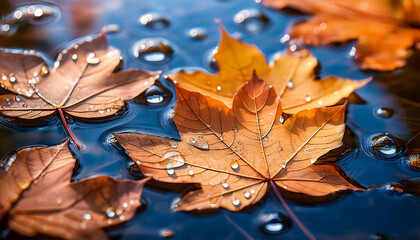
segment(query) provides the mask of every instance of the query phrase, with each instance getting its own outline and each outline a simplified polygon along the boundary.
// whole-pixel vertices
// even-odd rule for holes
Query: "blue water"
[[[68,46],[69,42],[85,35],[98,33],[105,25],[117,24],[121,31],[108,34],[109,43],[120,50],[124,61],[123,69],[136,68],[151,70],[162,70],[164,74],[180,68],[201,68],[213,72],[207,54],[218,44],[220,30],[214,20],[219,18],[229,32],[241,36],[243,41],[254,44],[263,51],[267,59],[279,52],[285,52],[289,44],[279,42],[292,24],[308,17],[297,13],[267,9],[250,0],[217,0],[199,1],[193,0],[89,1],[58,1],[59,14],[39,23],[26,21],[13,25],[14,34],[0,34],[0,47],[25,48],[40,51],[53,59],[61,48]],[[408,103],[400,98],[420,102],[418,91],[420,86],[419,73],[420,53],[415,54],[405,69],[384,73],[360,71],[349,54],[354,42],[334,46],[309,48],[321,64],[319,78],[334,75],[348,78],[361,79],[371,76],[375,79],[363,88],[356,91],[359,101],[350,101],[347,112],[347,126],[354,134],[355,148],[337,161],[349,177],[367,187],[419,177],[420,173],[406,165],[406,152],[420,146],[420,141],[414,141],[409,147],[405,144],[420,128],[419,107]],[[295,224],[275,235],[267,233],[261,229],[266,215],[274,212],[289,216],[271,192],[259,204],[237,213],[221,210],[209,213],[174,212],[171,206],[180,196],[184,186],[178,186],[172,191],[168,185],[148,184],[144,190],[142,200],[145,204],[134,217],[120,228],[109,232],[109,236],[115,239],[149,239],[162,238],[159,232],[166,229],[174,232],[173,239],[288,239],[304,239],[304,235]],[[305,204],[288,201],[289,206],[318,239],[380,239],[379,235],[392,239],[417,239],[420,235],[418,220],[420,213],[420,197],[409,194],[401,194],[382,187],[370,191],[349,193],[327,203]],[[68,121],[70,129],[85,146],[85,150],[80,151],[71,145],[72,150],[80,162],[80,168],[73,180],[100,175],[110,175],[121,179],[142,177],[130,171],[130,159],[109,140],[112,132],[129,130],[175,138],[179,136],[170,116],[176,100],[172,84],[161,77],[155,88],[165,95],[162,103],[154,104],[145,100],[150,92],[128,102],[119,116],[93,120],[72,118]],[[0,157],[4,158],[20,148],[35,145],[54,145],[65,139],[66,134],[57,116],[34,121],[23,121],[0,117]],[[148,38],[165,39],[173,51],[172,56],[161,62],[149,62],[135,57],[133,47],[136,42]],[[371,137],[388,132],[403,141],[403,152],[392,158],[383,158],[373,154],[369,146]],[[139,17],[148,13],[159,13],[169,22],[154,27],[143,26],[138,21]],[[234,15],[245,9],[262,12],[267,18],[250,19],[247,24],[234,23]],[[0,13],[4,16],[20,6],[37,1],[1,0]],[[193,39],[187,35],[190,28],[201,28],[207,33],[204,39]],[[389,107],[395,112],[388,119],[375,115],[376,108]],[[9,234],[8,239],[18,238],[13,234]],[[86,4],[81,8],[75,7],[81,3]],[[8,229],[4,224],[2,230]]]

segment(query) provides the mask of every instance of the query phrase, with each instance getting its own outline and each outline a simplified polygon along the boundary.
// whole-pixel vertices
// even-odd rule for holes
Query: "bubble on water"
[[[380,157],[387,158],[392,158],[402,153],[404,149],[404,144],[402,140],[397,137],[387,133],[383,134],[380,134],[375,136],[371,138],[369,145],[370,148],[372,152],[376,155]]]
[[[235,161],[232,161],[230,165],[233,170],[237,170],[239,166],[239,164],[237,160],[233,160]]]
[[[136,101],[139,101],[142,105],[155,106],[161,106],[164,104],[166,104],[171,100],[172,94],[169,89],[168,89],[160,84],[159,82],[155,82],[155,84],[151,86],[151,87],[147,89],[140,95],[136,98]]]
[[[384,107],[382,107],[375,110],[376,117],[377,116],[383,118],[388,118],[392,116],[394,111],[390,108]]]
[[[291,225],[291,221],[287,217],[280,213],[267,213],[269,214],[264,214],[261,218],[260,230],[268,234],[275,235],[283,233],[289,229]]]
[[[138,21],[140,24],[148,28],[158,30],[158,29],[162,29],[167,27],[170,25],[170,21],[162,14],[157,12],[150,12],[152,13],[147,13],[141,16],[140,17]]]
[[[241,202],[240,199],[236,198],[237,197],[232,197],[232,199],[231,200],[234,207],[240,207],[241,206]]]
[[[165,63],[169,61],[172,57],[174,52],[170,44],[167,40],[160,38],[146,38],[135,43],[133,47],[133,53],[135,57],[140,59],[148,63]]]
[[[187,33],[190,38],[196,40],[201,40],[206,38],[207,37],[207,33],[205,29],[203,28],[193,28],[189,30],[188,33]]]
[[[235,15],[234,18],[234,22],[245,28],[248,31],[252,33],[257,33],[263,29],[269,26],[270,20],[261,10],[253,8],[251,9],[246,9],[242,10]]]

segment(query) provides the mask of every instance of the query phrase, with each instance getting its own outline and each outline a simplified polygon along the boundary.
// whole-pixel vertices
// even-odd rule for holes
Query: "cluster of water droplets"
[[[10,35],[14,33],[17,29],[19,24],[24,22],[33,25],[45,24],[56,20],[60,17],[61,13],[58,7],[48,4],[32,4],[28,5],[25,5],[18,8],[13,11],[9,14],[1,17],[0,26],[0,35]]]

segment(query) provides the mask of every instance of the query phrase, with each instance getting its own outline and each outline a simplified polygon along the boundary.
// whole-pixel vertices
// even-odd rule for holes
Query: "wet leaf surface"
[[[261,200],[267,191],[269,181],[274,181],[277,186],[288,191],[314,196],[325,196],[341,190],[364,190],[347,181],[336,169],[334,165],[316,165],[316,160],[329,151],[340,146],[344,131],[344,113],[346,105],[341,106],[300,111],[283,122],[281,102],[274,89],[255,75],[234,96],[231,109],[216,99],[178,87],[176,88],[178,101],[175,107],[174,119],[181,136],[181,142],[154,136],[131,133],[116,134],[116,138],[145,175],[160,181],[175,183],[198,183],[202,186],[200,190],[189,192],[178,205],[177,211],[199,210],[220,207],[234,211],[238,211]]]
[[[39,148],[26,148],[19,151],[12,157],[6,170],[0,170],[0,192],[2,197],[0,201],[0,218],[8,216],[8,226],[14,231],[26,236],[36,236],[40,234],[67,239],[105,239],[106,236],[102,228],[122,223],[132,218],[137,208],[141,205],[140,198],[143,186],[147,180],[139,181],[125,180],[121,181],[105,176],[86,179],[76,182],[70,182],[74,170],[76,161],[68,147],[68,141],[55,146]]]
[[[34,119],[53,114],[58,108],[72,116],[87,118],[95,118],[113,115],[124,105],[124,100],[129,100],[135,97],[152,85],[158,76],[158,72],[149,72],[138,70],[130,70],[114,73],[113,72],[120,62],[120,56],[119,51],[109,46],[103,33],[92,39],[88,39],[82,43],[76,43],[70,48],[60,52],[52,68],[37,54],[29,52],[20,53],[5,49],[0,54],[0,58],[3,63],[0,68],[1,86],[11,93],[0,95],[0,111],[4,115],[26,119]]]
[[[301,1],[279,0],[264,0],[262,4],[275,8],[280,8],[291,7],[314,15],[308,20],[294,25],[290,30],[290,34],[293,39],[301,40],[307,44],[316,45],[322,45],[358,39],[354,54],[355,59],[362,69],[368,69],[384,71],[394,70],[394,69],[405,66],[406,60],[412,53],[411,47],[420,39],[420,30],[417,28],[420,22],[418,15],[420,8],[419,2],[414,1],[361,0],[343,1],[331,0],[313,1],[307,0]]]
[[[268,65],[262,53],[253,45],[249,45],[234,39],[221,26],[221,40],[214,57],[220,69],[217,74],[212,74],[200,71],[188,72],[182,71],[168,75],[177,85],[190,91],[196,91],[221,101],[225,104],[230,107],[232,103],[233,96],[252,75],[253,71],[256,71],[257,75],[266,81],[276,89],[277,93],[282,99],[283,112],[292,114],[307,109],[318,107],[329,106],[337,103],[343,98],[348,97],[354,90],[363,86],[371,80],[356,81],[348,79],[333,77],[332,76],[321,80],[316,80],[314,71],[318,64],[317,60],[307,51],[303,51],[276,56],[272,64]]]

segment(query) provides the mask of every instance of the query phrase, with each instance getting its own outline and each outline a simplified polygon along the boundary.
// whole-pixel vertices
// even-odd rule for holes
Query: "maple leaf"
[[[202,189],[190,192],[180,200],[177,210],[197,210],[222,207],[232,211],[238,211],[249,205],[257,203],[265,194],[270,183],[291,192],[306,194],[312,196],[324,196],[342,190],[363,190],[349,182],[337,171],[338,166],[328,165],[314,165],[317,159],[329,151],[340,146],[345,127],[344,122],[345,105],[333,107],[304,110],[292,116],[282,123],[282,113],[281,102],[274,89],[261,79],[254,77],[238,91],[233,100],[232,108],[227,107],[223,102],[201,94],[176,87],[177,102],[175,108],[174,120],[181,136],[180,142],[160,137],[133,133],[119,133],[114,136],[137,164],[144,175],[152,177],[156,180],[173,183],[199,183]]]
[[[116,113],[124,104],[124,100],[130,100],[151,86],[158,77],[159,73],[136,70],[130,70],[113,73],[114,69],[118,66],[121,57],[119,51],[109,46],[104,33],[100,33],[95,39],[89,39],[82,43],[76,43],[71,48],[63,50],[58,56],[53,68],[51,70],[43,58],[36,54],[29,52],[23,53],[7,50],[0,51],[0,73],[1,77],[0,85],[11,93],[0,95],[0,112],[7,116],[25,119],[34,119],[50,115],[58,111],[64,124],[66,124],[63,112],[76,117],[91,118],[105,117]],[[76,142],[69,130],[71,138]]]
[[[14,231],[26,236],[36,236],[38,233],[66,239],[105,239],[106,235],[101,228],[121,223],[132,218],[136,210],[141,204],[139,200],[143,186],[148,179],[140,181],[119,181],[112,178],[103,176],[82,180],[78,182],[71,182],[71,178],[76,162],[68,147],[68,141],[55,146],[39,148],[33,147],[20,150],[9,161],[10,166],[5,170],[0,170],[0,219],[8,213],[8,225]]]
[[[255,70],[259,77],[265,80],[277,90],[277,94],[282,97],[283,111],[291,114],[296,113],[304,109],[333,105],[340,101],[343,98],[348,96],[356,89],[365,85],[370,79],[362,81],[355,81],[347,79],[332,77],[328,77],[320,81],[315,79],[315,75],[314,70],[317,65],[317,60],[306,51],[278,56],[272,65],[268,65],[262,53],[254,45],[248,45],[229,36],[221,25],[221,40],[217,52],[214,56],[219,66],[220,70],[217,74],[211,74],[199,71],[189,72],[182,71],[167,75],[171,80],[179,86],[190,91],[196,91],[221,101],[229,107],[231,107],[233,96],[252,75]]]
[[[362,69],[369,69],[385,71],[389,70],[393,70],[406,64],[406,59],[410,56],[412,51],[409,49],[415,42],[420,40],[420,31],[417,27],[420,22],[418,15],[420,11],[420,4],[414,1],[363,0],[340,1],[336,0],[323,0],[315,1],[305,0],[301,1],[281,0],[264,0],[262,4],[275,8],[292,7],[315,15],[307,21],[295,25],[290,29],[290,34],[293,39],[299,39],[308,44],[317,45],[323,45],[338,42],[344,42],[356,39],[358,40],[355,54],[355,59]]]

